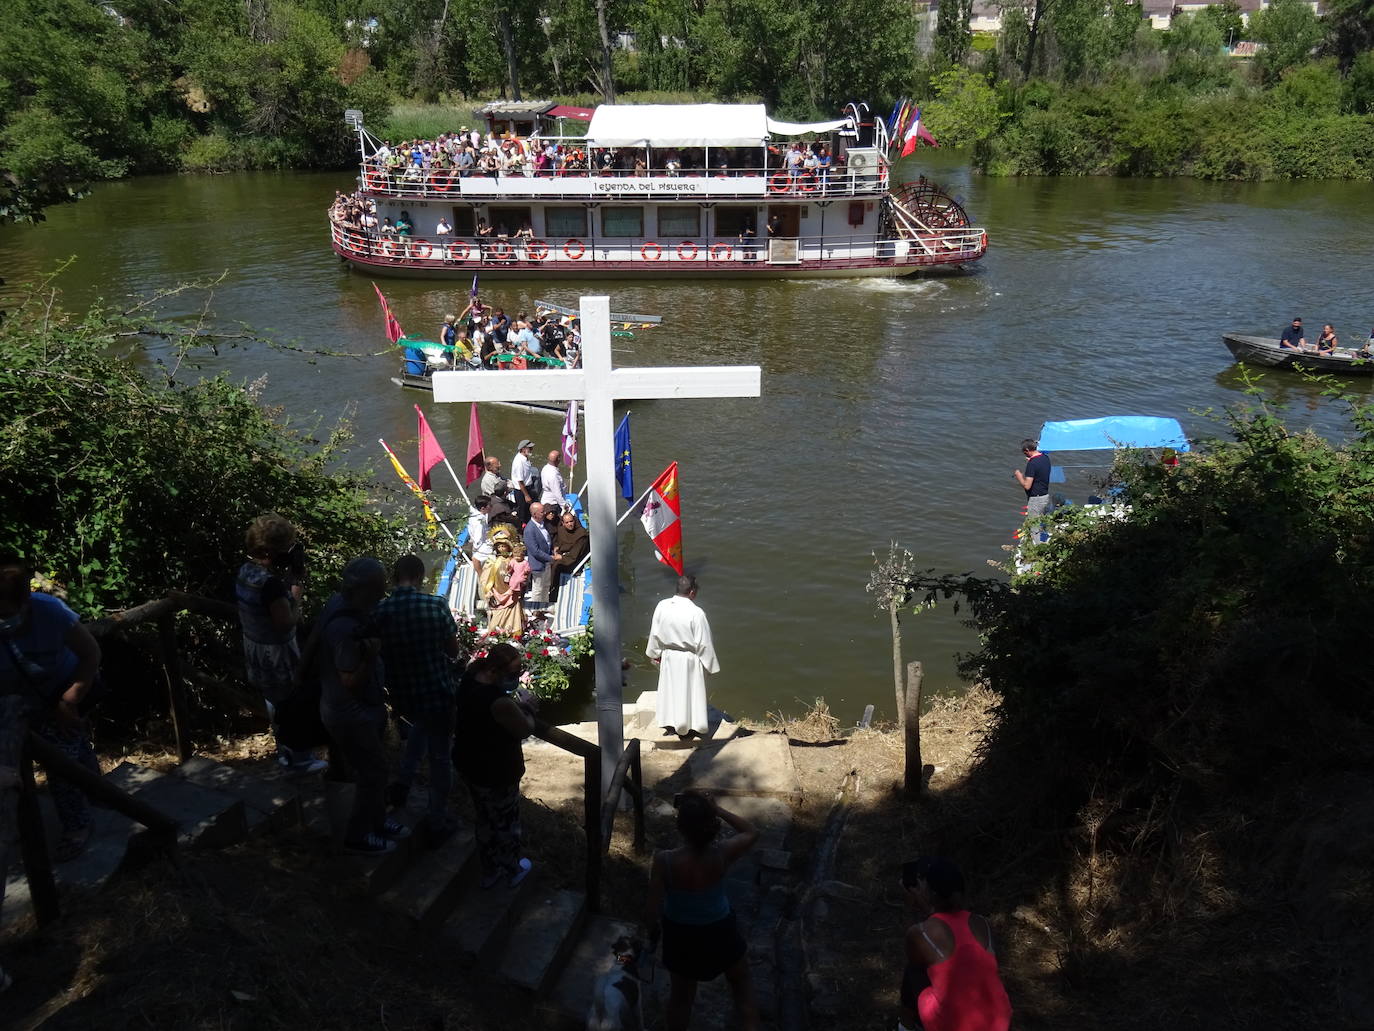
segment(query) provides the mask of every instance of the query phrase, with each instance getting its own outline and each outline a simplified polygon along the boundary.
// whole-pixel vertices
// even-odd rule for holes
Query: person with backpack
[[[385,815],[388,763],[383,739],[387,722],[380,634],[373,617],[376,605],[386,594],[386,570],[374,557],[358,557],[346,564],[339,590],[328,600],[320,616],[318,662],[321,691],[320,716],[334,743],[354,776],[355,793],[344,836],[344,850],[350,854],[383,855],[395,850],[397,840],[409,836],[409,828]]]

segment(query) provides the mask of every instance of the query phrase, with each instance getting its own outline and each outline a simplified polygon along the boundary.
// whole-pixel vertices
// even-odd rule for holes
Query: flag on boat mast
[[[627,502],[631,502],[635,496],[631,454],[631,435],[628,411],[623,417],[615,432],[614,443],[616,458],[616,476],[622,495]]]
[[[920,109],[916,108],[913,120],[904,137],[904,144],[901,154],[902,158],[908,156],[915,151],[919,140],[933,147],[939,147],[938,143],[922,124]]]
[[[481,478],[485,470],[485,462],[483,438],[477,410],[477,402],[472,402],[470,412],[469,436],[466,469],[465,473],[467,486]]]
[[[373,285],[382,308],[385,322],[385,333],[390,343],[395,344],[405,335],[403,330],[390,308],[389,304],[380,289],[374,282]]]
[[[439,521],[427,497],[416,481],[409,475],[401,464],[397,456],[384,439],[379,438],[379,442],[386,452],[398,476],[412,491],[423,505],[426,519],[433,525],[438,524],[451,538],[453,535],[446,525]]]
[[[578,412],[578,403],[575,399],[569,402],[562,431],[562,454],[570,472],[577,462],[578,454],[577,434]]]
[[[656,558],[676,571],[679,576],[684,575],[682,533],[680,514],[678,475],[678,464],[675,460],[654,482],[648,491],[641,513],[641,522],[654,545]]]
[[[478,274],[474,274],[470,291],[470,299],[476,300],[478,294]]]
[[[431,485],[430,472],[434,466],[447,460],[444,452],[428,424],[422,410],[416,405],[419,424],[418,482],[422,490],[429,490]]]

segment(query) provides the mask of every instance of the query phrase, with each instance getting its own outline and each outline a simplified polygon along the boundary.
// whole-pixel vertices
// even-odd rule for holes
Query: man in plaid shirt
[[[381,639],[387,686],[395,711],[412,725],[395,783],[388,790],[389,801],[395,808],[403,806],[422,758],[428,753],[429,790],[428,807],[428,838],[432,847],[446,838],[456,827],[447,814],[447,801],[451,789],[456,673],[454,663],[458,656],[457,626],[444,598],[423,592],[425,563],[416,555],[406,555],[396,561],[393,571],[394,590],[375,609],[375,618]]]

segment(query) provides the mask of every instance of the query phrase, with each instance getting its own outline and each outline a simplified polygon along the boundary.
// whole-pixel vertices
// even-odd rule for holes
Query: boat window
[[[695,237],[700,235],[700,209],[695,205],[689,206],[662,206],[657,209],[658,231],[660,237]]]
[[[754,206],[730,206],[720,205],[715,210],[715,235],[719,237],[737,237],[744,230],[746,226],[761,234],[763,227],[759,222],[757,210]]]
[[[454,234],[460,236],[474,236],[474,209],[470,207],[454,207],[451,222]]]
[[[550,206],[544,210],[546,232],[549,237],[572,238],[588,236],[586,207],[581,206]]]
[[[643,207],[611,207],[602,208],[602,235],[609,237],[643,237]]]
[[[500,235],[513,235],[524,225],[531,222],[531,208],[527,206],[511,207],[493,205],[489,209],[489,222]]]

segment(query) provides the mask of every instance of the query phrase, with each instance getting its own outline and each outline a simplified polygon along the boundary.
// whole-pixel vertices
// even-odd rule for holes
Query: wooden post
[[[59,917],[59,900],[34,778],[32,754],[25,746],[20,762],[21,782],[18,789],[17,820],[21,851],[36,919],[40,926],[52,923]]]
[[[904,721],[905,743],[904,790],[908,798],[918,797],[923,791],[923,766],[921,752],[919,723],[922,697],[923,671],[921,662],[915,661],[907,665],[907,683]]]
[[[899,729],[904,726],[906,715],[905,693],[903,689],[903,670],[899,612],[899,607],[895,598],[889,602],[889,609],[893,650],[894,686],[897,718]]]
[[[630,748],[632,752],[630,767],[630,776],[635,788],[632,794],[634,827],[633,847],[636,853],[642,853],[645,848],[644,783],[643,778],[639,738],[631,740]]]
[[[587,845],[587,861],[585,884],[586,904],[589,912],[600,913],[600,897],[599,892],[602,858],[602,834],[600,814],[602,799],[602,775],[600,754],[595,754],[584,757],[584,814]]]
[[[193,753],[186,688],[180,665],[175,632],[175,613],[170,612],[157,616],[159,642],[168,688],[171,712],[179,759],[183,762],[187,761]]]

